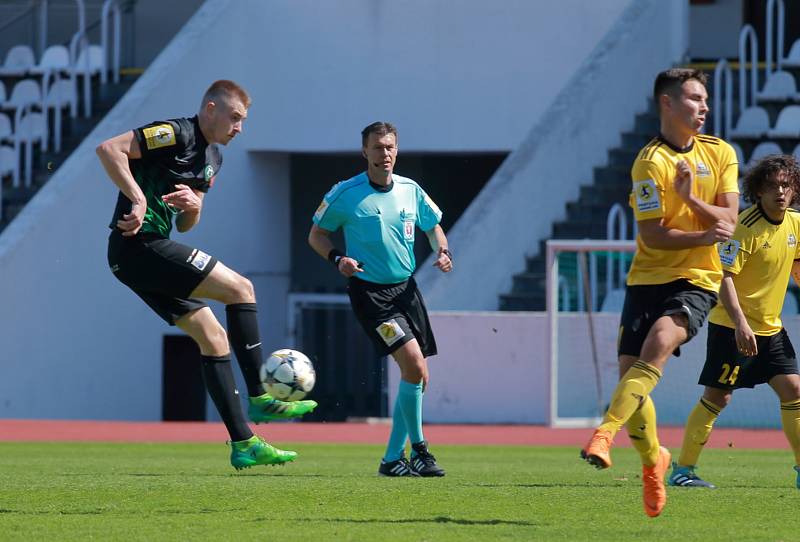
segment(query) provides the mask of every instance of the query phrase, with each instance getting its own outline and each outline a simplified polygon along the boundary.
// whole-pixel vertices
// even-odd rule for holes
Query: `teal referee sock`
[[[400,394],[398,393],[394,406],[393,413],[393,421],[392,428],[384,458],[385,462],[391,462],[399,459],[403,456],[405,449],[405,444],[408,434],[400,403]]]
[[[422,400],[423,396],[421,383],[414,384],[401,380],[399,385],[398,398],[398,403],[402,410],[402,414],[411,443],[414,444],[424,440],[422,428]]]

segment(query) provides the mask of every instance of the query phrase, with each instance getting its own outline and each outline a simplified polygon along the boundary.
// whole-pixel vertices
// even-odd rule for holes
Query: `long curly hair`
[[[742,188],[743,196],[749,203],[756,203],[759,198],[759,193],[763,192],[767,184],[776,182],[779,173],[785,173],[785,180],[793,191],[793,195],[790,206],[800,202],[800,165],[792,155],[780,155],[776,154],[767,156],[758,161],[753,167],[749,168],[743,179]]]

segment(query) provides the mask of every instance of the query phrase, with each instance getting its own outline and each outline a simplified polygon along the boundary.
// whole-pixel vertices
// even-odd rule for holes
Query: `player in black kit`
[[[201,351],[203,376],[208,390],[229,432],[232,446],[231,463],[237,470],[259,464],[281,464],[296,458],[296,452],[278,450],[253,434],[248,425],[238,395],[230,362],[232,345],[247,385],[249,398],[248,416],[256,423],[302,416],[315,408],[315,401],[281,402],[264,393],[259,377],[259,368],[263,359],[258,327],[255,293],[252,283],[207,253],[168,239],[174,223],[179,232],[186,232],[199,222],[204,197],[213,184],[223,162],[218,145],[226,145],[241,131],[251,100],[246,91],[232,81],[220,80],[213,83],[203,97],[197,116],[154,122],[109,139],[97,147],[97,154],[108,175],[120,191],[110,229],[108,259],[111,271],[170,325],[176,325],[194,339]],[[212,299],[225,304],[230,341],[228,335],[203,299]]]

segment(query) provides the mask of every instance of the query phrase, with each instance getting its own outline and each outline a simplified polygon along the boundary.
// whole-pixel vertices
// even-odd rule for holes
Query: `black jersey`
[[[162,201],[161,196],[175,191],[175,184],[184,184],[203,193],[208,191],[222,164],[222,157],[217,145],[209,145],[200,129],[197,116],[190,118],[180,118],[154,122],[133,130],[142,154],[141,159],[129,160],[129,166],[134,178],[146,197],[147,207],[141,232],[158,234],[168,239],[173,226],[173,216],[179,212]],[[110,227],[114,229],[118,220],[125,214],[130,213],[131,201],[120,191]]]

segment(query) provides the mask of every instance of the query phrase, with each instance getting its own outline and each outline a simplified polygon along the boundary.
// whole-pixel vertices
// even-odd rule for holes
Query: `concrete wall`
[[[639,0],[631,3],[579,67],[554,100],[533,125],[526,137],[499,169],[447,235],[458,256],[456,271],[447,275],[441,274],[427,263],[421,266],[417,279],[431,308],[442,310],[495,310],[498,305],[498,295],[510,291],[513,274],[523,271],[525,266],[524,254],[536,256],[539,242],[551,235],[552,222],[565,218],[565,203],[577,199],[580,184],[592,184],[592,168],[606,163],[608,149],[619,143],[621,132],[632,128],[635,112],[644,110],[656,74],[683,59],[688,46],[687,5],[683,2],[664,2],[657,0]],[[474,288],[476,273],[480,275],[481,289]]]
[[[737,58],[739,33],[743,23],[743,0],[718,0],[709,4],[696,4],[690,6],[690,41],[691,45],[689,51],[691,57],[697,59]]]
[[[429,423],[549,423],[550,386],[547,352],[547,321],[545,313],[435,312],[430,316],[440,353],[429,360],[430,382],[424,405],[425,420]],[[602,313],[594,315],[601,395],[599,400],[586,314],[562,313],[559,319],[559,339],[557,362],[558,416],[562,418],[593,418],[606,408],[618,379],[616,342],[620,314]],[[707,326],[694,339],[681,347],[681,356],[671,358],[652,396],[657,408],[659,424],[682,426],[702,394],[704,388],[696,383],[705,360]],[[717,427],[780,428],[779,400],[769,386],[763,385],[751,390],[739,390],[716,423]],[[393,406],[400,377],[396,365],[391,363],[389,380],[390,410]],[[784,319],[784,324],[791,337],[800,337],[800,316]]]

